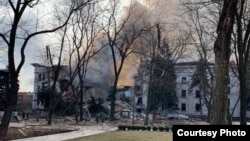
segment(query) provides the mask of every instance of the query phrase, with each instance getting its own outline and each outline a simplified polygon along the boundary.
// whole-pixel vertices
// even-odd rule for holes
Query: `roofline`
[[[47,66],[36,63],[31,63],[32,66],[37,67],[47,67],[48,68],[53,66]],[[67,65],[59,65],[62,67],[67,67]],[[53,65],[56,66],[58,65]]]
[[[191,62],[179,62],[175,64],[178,66],[191,65],[198,65],[201,63],[198,61],[195,61]],[[207,65],[215,65],[215,63],[207,62]]]

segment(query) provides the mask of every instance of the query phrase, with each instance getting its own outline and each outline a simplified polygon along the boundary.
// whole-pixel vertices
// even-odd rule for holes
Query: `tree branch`
[[[21,60],[19,64],[17,69],[17,73],[19,73],[20,72],[23,65],[25,61],[25,52],[24,54],[25,48],[30,39],[35,36],[42,34],[55,32],[56,31],[62,28],[67,25],[68,22],[71,16],[74,12],[78,10],[84,6],[89,2],[91,1],[89,0],[88,1],[83,3],[75,8],[74,9],[75,3],[73,4],[72,5],[70,12],[65,22],[61,25],[53,29],[48,30],[44,30],[32,33],[33,34],[28,35],[26,39],[25,39],[23,44],[21,48]]]
[[[15,14],[16,12],[16,10],[14,6],[12,1],[10,0],[8,0],[9,3],[11,7],[14,12]]]
[[[4,35],[5,34],[0,33],[0,36],[9,47],[9,42],[8,41]]]

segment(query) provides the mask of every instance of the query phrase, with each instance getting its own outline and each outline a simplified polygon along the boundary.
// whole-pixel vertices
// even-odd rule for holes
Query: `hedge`
[[[162,131],[169,132],[171,131],[171,128],[167,126],[166,127],[160,126],[156,127],[158,126],[144,126],[128,125],[118,125],[118,130],[124,131],[128,130],[132,130],[137,131],[135,130],[140,131],[152,131],[150,130],[155,131],[159,131],[164,132]]]
[[[129,125],[118,125],[118,130],[124,131],[126,130],[130,130],[145,131],[164,131],[168,132],[171,131],[171,128],[167,126],[166,127],[160,126],[159,127],[155,126],[145,126]]]

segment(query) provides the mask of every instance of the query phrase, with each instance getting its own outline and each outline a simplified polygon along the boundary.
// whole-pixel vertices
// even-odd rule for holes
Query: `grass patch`
[[[110,132],[94,135],[80,138],[69,140],[67,141],[172,141],[172,132],[161,132],[143,131],[114,131]]]

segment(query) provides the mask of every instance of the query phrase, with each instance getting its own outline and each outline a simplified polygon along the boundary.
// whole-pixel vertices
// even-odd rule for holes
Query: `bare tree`
[[[233,45],[231,46],[232,50],[231,49],[232,54],[231,56],[233,60],[236,60],[237,64],[238,71],[234,72],[235,65],[231,69],[239,80],[240,85],[239,90],[240,96],[239,94],[240,104],[241,109],[240,110],[241,124],[246,124],[246,113],[248,92],[246,82],[247,84],[248,68],[247,70],[249,59],[249,47],[248,43],[249,37],[249,13],[247,10],[249,6],[248,2],[244,0],[238,3],[238,7],[236,15],[236,21],[233,32]],[[192,22],[189,26],[195,26],[195,32],[197,33],[197,37],[193,37],[195,45],[203,50],[198,50],[199,54],[202,58],[206,59],[207,55],[201,56],[205,50],[207,51],[206,42],[202,39],[206,39],[206,41],[209,41],[206,35],[210,36],[214,40],[213,34],[208,34],[210,30],[208,29],[215,29],[214,25],[217,20],[216,20],[219,15],[219,10],[214,7],[219,7],[222,5],[219,3],[215,4],[208,1],[205,2],[185,3],[185,6],[188,11],[186,12],[189,16]],[[210,16],[203,16],[204,9],[208,10]],[[211,28],[208,27],[209,24],[214,26]],[[229,113],[230,117],[234,114],[233,113]],[[216,17],[214,18],[208,18],[210,17]],[[205,47],[206,50],[202,49]],[[206,27],[206,30],[203,28]],[[200,40],[200,42],[196,43]],[[238,102],[235,103],[238,104]]]
[[[118,81],[125,61],[128,56],[134,51],[133,48],[133,44],[137,38],[141,35],[144,29],[144,27],[141,23],[139,19],[140,19],[142,13],[141,13],[136,16],[132,14],[132,12],[136,12],[136,4],[131,2],[127,8],[127,12],[125,16],[121,17],[118,16],[118,15],[120,11],[119,7],[121,2],[120,0],[110,0],[109,3],[109,7],[106,14],[104,21],[108,22],[107,23],[103,23],[103,30],[108,42],[107,45],[110,49],[112,55],[113,63],[113,67],[115,78],[114,82],[113,83],[113,87],[111,95],[111,104],[110,117],[110,121],[113,121],[115,117],[115,100],[117,88]]]
[[[159,92],[162,87],[165,90],[160,92],[162,93],[167,92],[164,94],[171,93],[175,93],[175,83],[173,69],[175,64],[182,56],[185,50],[185,48],[189,41],[188,39],[188,35],[183,34],[182,36],[177,34],[169,36],[166,31],[166,27],[160,23],[156,23],[154,27],[146,31],[140,38],[140,49],[137,50],[137,53],[140,54],[143,61],[144,70],[141,71],[147,76],[144,80],[144,77],[137,78],[145,84],[147,85],[147,98],[146,117],[143,125],[148,125],[149,121],[149,115],[152,110],[154,115],[155,115],[160,103],[159,99],[159,95],[156,95],[157,91]],[[164,101],[167,103],[175,99],[175,97],[171,97],[174,98],[168,101]],[[160,76],[156,73],[163,72]],[[162,65],[159,68],[159,63]],[[137,75],[140,76],[140,74]],[[166,88],[171,87],[172,88]],[[153,106],[153,111],[152,109]]]
[[[235,56],[237,64],[238,70],[238,77],[240,85],[240,124],[245,125],[247,124],[246,111],[247,113],[247,98],[249,94],[249,89],[247,85],[247,78],[248,74],[246,73],[250,70],[247,70],[248,65],[249,61],[249,52],[250,48],[249,44],[250,32],[250,25],[249,12],[247,9],[249,8],[249,4],[244,0],[242,0],[238,2],[238,7],[236,14],[236,32],[233,37],[235,37],[234,43],[235,51]]]
[[[57,98],[57,93],[60,93],[56,91],[56,87],[57,87],[58,80],[62,65],[63,52],[65,47],[65,41],[67,30],[67,24],[66,26],[62,28],[62,34],[59,46],[59,50],[56,64],[55,62],[56,61],[52,59],[52,55],[53,56],[50,51],[50,47],[48,45],[47,47],[48,53],[47,55],[51,65],[52,71],[51,73],[53,73],[52,84],[50,88],[49,89],[50,93],[49,104],[48,123],[48,125],[51,125],[52,121],[52,117],[54,112],[55,107],[57,103],[56,100],[57,102],[56,96]]]
[[[205,104],[208,110],[207,122],[208,121],[210,120],[211,111],[212,95],[212,89],[213,89],[212,85],[211,80],[213,80],[213,70],[212,70],[214,66],[209,63],[209,62],[214,60],[213,52],[212,48],[212,44],[215,40],[215,35],[214,35],[216,28],[216,22],[215,22],[219,15],[218,5],[208,2],[204,2],[202,3],[198,1],[191,3],[184,1],[183,1],[182,5],[184,8],[185,13],[184,13],[187,17],[184,21],[188,28],[189,27],[187,32],[190,34],[190,38],[192,39],[191,46],[195,47],[196,51],[197,49],[198,56],[200,60],[198,65],[196,71],[193,76],[193,80],[190,89],[191,91],[194,87],[198,87],[200,89],[202,96],[200,96],[200,102],[205,100]],[[201,108],[201,115],[203,110]],[[211,15],[209,16],[204,16],[206,15]],[[210,78],[210,80],[207,79]]]
[[[75,1],[71,1],[70,8],[68,9],[67,18],[63,21],[59,20],[58,24],[54,23],[56,26],[49,28],[47,25],[47,29],[36,29],[39,22],[38,19],[36,25],[34,25],[35,31],[30,31],[24,28],[25,23],[23,23],[23,17],[25,12],[30,9],[34,9],[39,8],[38,5],[42,2],[39,0],[21,0],[13,1],[9,0],[5,2],[1,1],[1,7],[6,9],[10,9],[8,14],[10,18],[5,18],[6,22],[9,22],[4,29],[0,32],[0,36],[2,40],[5,44],[8,49],[8,66],[10,78],[10,86],[8,99],[8,103],[6,106],[4,114],[1,122],[0,129],[0,138],[2,139],[6,137],[11,116],[12,111],[17,103],[17,94],[19,89],[18,78],[20,72],[25,62],[25,51],[26,47],[31,39],[38,35],[49,33],[53,32],[64,27],[67,23],[71,15],[80,8],[90,2],[90,1],[85,2],[80,5],[76,5]],[[21,57],[20,61],[15,59],[14,53],[17,48],[17,43],[21,43],[20,48],[21,48],[19,53]]]
[[[69,52],[70,83],[75,82],[79,83],[76,85],[77,91],[77,96],[80,99],[75,102],[78,103],[79,101],[80,117],[80,121],[84,120],[83,119],[83,95],[85,91],[85,89],[84,85],[89,62],[98,52],[102,50],[102,46],[97,46],[97,39],[99,38],[101,29],[98,25],[97,19],[98,19],[101,14],[100,13],[99,9],[97,10],[98,5],[94,4],[90,5],[84,10],[79,11],[72,19],[72,23],[71,21],[72,27],[72,33],[69,33],[68,37],[69,36],[71,44]]]
[[[227,84],[228,84],[229,62],[230,54],[231,34],[232,34],[235,17],[235,15],[237,11],[237,0],[225,0],[223,3],[223,8],[222,8],[218,23],[217,30],[217,34],[216,40],[214,44],[215,62],[215,73],[213,81],[213,88],[212,100],[213,98],[212,105],[212,109],[211,124],[226,124],[227,114],[227,98],[228,88]]]
[[[68,110],[70,106],[74,106],[74,111],[76,122],[77,124],[79,121],[79,114],[80,116],[80,121],[84,120],[82,116],[83,110],[83,95],[85,87],[84,88],[85,77],[88,66],[89,60],[103,48],[96,46],[96,39],[100,32],[100,28],[98,28],[96,20],[99,15],[98,11],[94,11],[95,2],[87,6],[83,9],[79,9],[78,11],[74,13],[68,24],[63,30],[61,34],[58,33],[61,37],[59,41],[59,51],[57,51],[57,55],[53,54],[46,55],[49,57],[50,63],[53,69],[52,72],[54,74],[53,83],[51,87],[51,93],[54,93],[54,98],[57,93],[55,90],[55,85],[58,81],[59,77],[58,77],[60,73],[62,64],[68,64],[68,70],[67,75],[69,80],[67,80],[67,84],[63,84],[65,85],[62,91],[67,91],[69,86],[74,97],[71,97],[69,106],[64,110],[62,114],[65,114],[66,110]],[[60,100],[51,98],[50,110],[54,110],[55,105]],[[68,62],[61,62],[65,59],[68,59]],[[58,56],[56,59],[50,58],[54,56]],[[51,118],[48,119],[49,124],[51,124]],[[67,51],[69,54],[62,53]],[[50,54],[50,49],[47,48],[47,49]],[[57,63],[52,63],[57,61]]]

